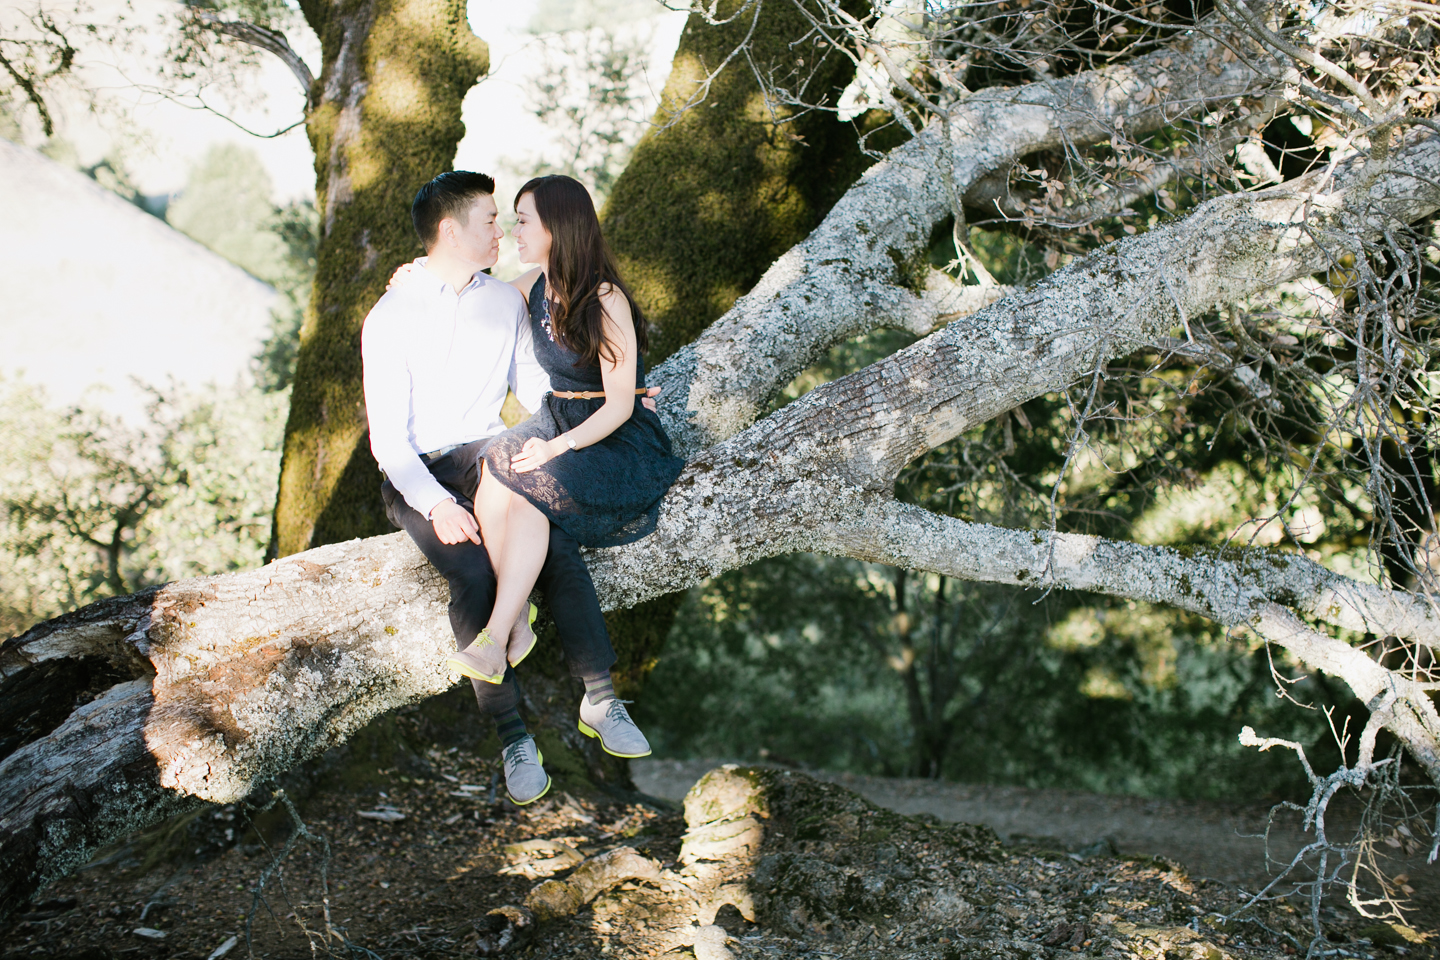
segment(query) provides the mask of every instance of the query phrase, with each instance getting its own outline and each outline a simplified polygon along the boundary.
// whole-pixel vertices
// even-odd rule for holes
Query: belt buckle
[[[459,444],[455,444],[422,454],[421,455],[422,460],[427,464],[432,464],[459,447]]]

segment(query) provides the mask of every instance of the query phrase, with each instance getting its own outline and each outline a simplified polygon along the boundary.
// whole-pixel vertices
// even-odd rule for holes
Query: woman
[[[585,547],[617,546],[639,539],[654,530],[661,497],[683,469],[656,414],[643,407],[645,319],[621,279],[602,235],[591,197],[582,185],[568,176],[547,176],[529,180],[517,194],[515,235],[522,261],[539,265],[512,282],[527,299],[537,360],[550,377],[552,390],[532,417],[494,439],[485,449],[474,511],[497,578],[497,594],[491,619],[472,645],[448,657],[448,664],[467,676],[498,684],[503,680],[506,661],[517,665],[535,644],[533,630],[513,630],[545,559],[550,522],[559,526]],[[504,648],[492,638],[509,638]]]

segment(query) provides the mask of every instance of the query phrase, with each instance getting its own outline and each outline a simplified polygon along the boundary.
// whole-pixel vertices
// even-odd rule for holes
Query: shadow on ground
[[[931,815],[945,822],[980,824],[993,829],[1003,840],[1028,842],[1064,851],[1101,851],[1108,845],[1123,856],[1161,856],[1182,864],[1192,877],[1216,880],[1250,890],[1262,888],[1314,835],[1302,831],[1299,813],[1281,810],[1269,825],[1269,864],[1265,836],[1272,806],[1269,802],[1231,803],[1148,799],[1049,789],[1031,789],[915,779],[885,778],[807,771],[811,776],[846,787],[879,806],[907,815]],[[696,780],[720,761],[647,759],[631,763],[634,780],[642,792],[677,802]],[[1417,918],[1440,922],[1440,864],[1426,864],[1426,849],[1407,857],[1403,847],[1384,860],[1390,874],[1404,876],[1414,891],[1411,907]],[[1329,818],[1333,836],[1345,837],[1358,823],[1358,811],[1340,800]]]

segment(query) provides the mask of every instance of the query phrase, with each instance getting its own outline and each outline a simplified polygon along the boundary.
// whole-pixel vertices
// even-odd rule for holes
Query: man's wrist
[[[439,509],[440,506],[446,503],[457,503],[453,497],[446,497],[431,507],[426,519],[433,523],[435,511]]]

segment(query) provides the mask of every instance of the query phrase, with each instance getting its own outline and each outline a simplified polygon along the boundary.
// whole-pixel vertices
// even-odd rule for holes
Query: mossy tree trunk
[[[649,362],[657,363],[691,340],[732,306],[779,256],[808,235],[871,162],[860,148],[855,125],[822,111],[798,112],[768,103],[745,56],[734,58],[705,90],[704,81],[749,35],[748,56],[760,72],[792,81],[804,76],[807,101],[834,105],[855,74],[851,63],[833,50],[802,41],[813,26],[793,2],[760,4],[757,23],[748,12],[719,27],[692,13],[683,32],[654,122],[612,190],[602,215],[606,236],[620,260],[623,273],[655,328]],[[723,0],[715,14],[717,20],[735,16],[742,6],[741,0]]]
[[[807,100],[834,105],[855,74],[851,63],[829,48],[798,42],[811,33],[811,23],[793,3],[760,4],[757,23],[748,12],[719,27],[692,13],[684,29],[655,119],[611,193],[602,214],[604,230],[653,329],[649,364],[655,365],[692,340],[747,292],[780,255],[807,236],[870,163],[860,145],[856,125],[820,111],[802,113],[768,104],[749,62],[736,57],[704,91],[705,79],[750,35],[749,56],[762,72],[807,77]],[[615,673],[623,696],[636,696],[659,656],[683,595],[674,594],[606,615],[619,658]],[[714,14],[720,21],[736,15],[741,0],[724,0]]]
[[[462,0],[301,0],[303,14],[322,42],[323,69],[312,93],[307,128],[316,158],[316,192],[320,229],[315,286],[302,332],[284,449],[271,552],[280,557],[326,543],[389,532],[378,492],[379,472],[369,450],[361,375],[360,333],[365,315],[383,292],[390,270],[422,252],[408,216],[411,199],[422,184],[451,166],[463,130],[461,100],[489,66],[488,48],[469,28]]]

